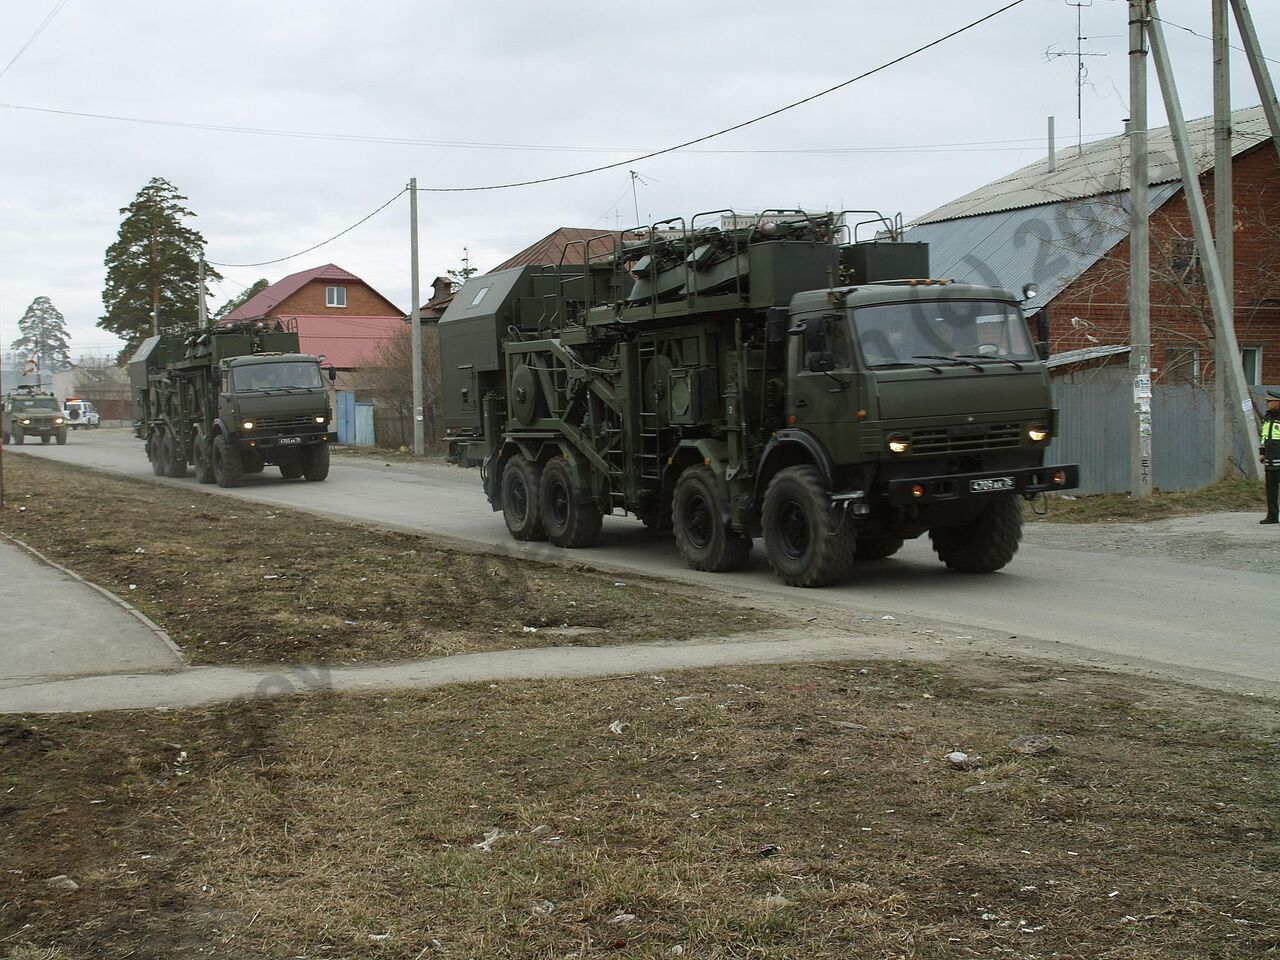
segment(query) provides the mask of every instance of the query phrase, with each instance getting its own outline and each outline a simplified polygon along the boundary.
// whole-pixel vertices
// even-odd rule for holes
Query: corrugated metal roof
[[[1120,193],[909,227],[904,240],[929,243],[931,276],[1019,291],[1028,282],[1039,286],[1038,294],[1027,303],[1029,314],[1049,302],[1129,234],[1129,192]],[[1149,207],[1154,212],[1182,188],[1179,182],[1154,186],[1149,193]]]
[[[1051,356],[1046,362],[1046,366],[1050,368],[1090,361],[1129,352],[1132,346],[1126,344],[1119,344],[1117,345],[1104,345],[1068,351]]]
[[[618,239],[635,239],[640,235],[632,232],[563,227],[554,231],[488,272],[495,273],[516,267],[534,265],[583,264],[588,244],[581,241],[596,241],[590,244],[590,260],[598,260],[613,255]]]
[[[1123,135],[1085,145],[1081,153],[1074,146],[1056,152],[1056,168],[1050,172],[1048,157],[957,199],[913,221],[914,226],[1127,191],[1129,187],[1128,138]],[[1149,130],[1150,177],[1152,185],[1168,183],[1181,179],[1169,127]],[[1262,106],[1233,111],[1233,156],[1269,141],[1271,136]],[[1207,117],[1188,122],[1188,132],[1199,172],[1204,172],[1214,166],[1213,117]]]
[[[363,282],[359,277],[334,264],[330,263],[289,275],[264,289],[225,317],[221,322],[232,322],[249,319],[259,319],[269,315],[270,311],[280,303],[311,281],[320,279],[359,283]]]

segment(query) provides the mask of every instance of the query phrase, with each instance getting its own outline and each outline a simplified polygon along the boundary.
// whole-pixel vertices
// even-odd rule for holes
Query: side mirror
[[[1029,301],[1038,295],[1038,286],[1033,283],[1027,283],[1022,289],[1023,302]]]
[[[787,308],[774,307],[767,310],[766,329],[766,342],[768,346],[780,346],[785,340],[788,329],[787,325],[789,318]]]
[[[825,317],[807,321],[805,329],[805,340],[806,352],[810,354],[818,354],[824,352],[827,345],[828,335],[828,322]]]
[[[1041,360],[1048,360],[1049,356],[1050,336],[1050,320],[1047,307],[1042,307],[1036,316],[1037,338],[1037,352]]]
[[[327,374],[328,378],[331,383],[336,382],[337,371],[335,367],[331,366],[327,368]]]

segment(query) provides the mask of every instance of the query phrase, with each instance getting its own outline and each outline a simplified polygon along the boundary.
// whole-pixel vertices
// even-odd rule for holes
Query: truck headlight
[[[20,422],[24,425],[29,425],[31,424],[31,420],[29,419],[24,419]]]
[[[896,435],[889,438],[887,445],[890,452],[894,454],[904,454],[908,451],[910,444],[909,440],[904,436]]]
[[[1049,438],[1050,432],[1048,428],[1042,425],[1036,424],[1029,427],[1027,431],[1027,435],[1029,440],[1036,443],[1044,442]]]
[[[56,419],[54,421],[55,425],[60,425],[64,423],[65,422],[63,418],[54,418]]]
[[[242,423],[242,428],[247,431],[253,430],[254,426],[254,421],[247,420]]]
[[[323,424],[327,423],[327,418],[320,416],[315,416],[314,419],[316,424]]]

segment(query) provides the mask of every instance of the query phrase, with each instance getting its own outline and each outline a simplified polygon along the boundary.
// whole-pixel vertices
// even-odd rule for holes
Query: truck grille
[[[261,417],[255,419],[255,429],[270,429],[291,430],[308,428],[317,429],[323,429],[325,425],[315,423],[315,415],[305,415],[307,416],[283,417]]]
[[[957,454],[1018,447],[1023,439],[1020,424],[982,424],[965,427],[956,427],[914,431],[911,436],[911,452],[917,456],[926,455]]]

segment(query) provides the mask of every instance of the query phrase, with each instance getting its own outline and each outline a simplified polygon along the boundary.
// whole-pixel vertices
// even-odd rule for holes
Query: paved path
[[[176,649],[158,629],[129,611],[118,599],[44,562],[10,541],[0,541],[0,664],[0,691],[40,678],[168,670],[183,666]]]

